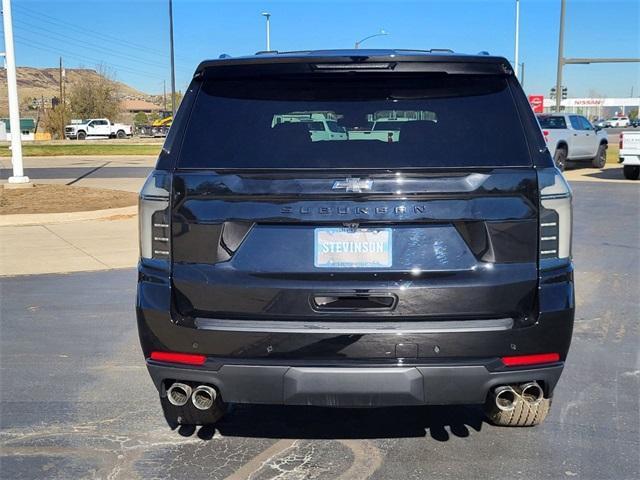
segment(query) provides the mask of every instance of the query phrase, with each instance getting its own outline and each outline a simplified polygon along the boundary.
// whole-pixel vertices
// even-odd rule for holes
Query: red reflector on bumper
[[[524,355],[518,356],[514,356],[502,357],[503,363],[507,366],[514,366],[531,365],[549,363],[557,362],[561,359],[558,353],[546,353],[544,354]]]
[[[206,356],[202,355],[171,352],[167,352],[153,351],[150,358],[153,360],[165,362],[186,364],[193,365],[203,365],[206,360]]]

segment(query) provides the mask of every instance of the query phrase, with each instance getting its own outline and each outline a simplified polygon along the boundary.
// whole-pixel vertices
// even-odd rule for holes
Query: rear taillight
[[[548,142],[548,138],[549,132],[548,130],[543,130],[542,132],[544,136],[545,142]]]
[[[140,193],[139,206],[139,227],[140,257],[148,259],[170,259],[170,219],[169,212],[170,178],[169,173],[154,171],[147,179]]]
[[[158,351],[152,351],[149,359],[157,361],[172,363],[178,363],[192,365],[203,365],[206,361],[206,356],[197,354],[191,354],[174,352]]]
[[[619,149],[621,150],[623,149],[624,137],[623,133],[622,132],[619,136]]]
[[[538,177],[540,192],[540,221],[539,256],[541,269],[554,268],[569,263],[571,259],[572,213],[572,192],[562,173],[555,167],[541,169],[538,173]]]
[[[560,355],[557,353],[544,353],[542,354],[522,355],[516,356],[512,356],[502,357],[502,361],[504,365],[509,367],[518,366],[534,365],[538,364],[553,363],[560,361]]]

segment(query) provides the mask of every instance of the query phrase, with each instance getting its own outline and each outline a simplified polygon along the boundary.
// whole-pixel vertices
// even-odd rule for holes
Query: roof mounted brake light
[[[395,63],[385,62],[369,63],[365,62],[363,63],[327,63],[313,64],[312,67],[316,70],[329,70],[333,71],[338,70],[389,70],[395,68]]]

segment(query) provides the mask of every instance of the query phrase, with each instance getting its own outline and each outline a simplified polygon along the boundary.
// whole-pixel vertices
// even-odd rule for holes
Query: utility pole
[[[514,60],[516,72],[515,73],[516,78],[520,78],[518,74],[519,66],[519,29],[520,7],[520,1],[516,0],[515,11],[515,45]]]
[[[564,31],[565,9],[565,0],[561,0],[560,22],[559,31],[558,57],[557,66],[556,91],[556,112],[560,112],[561,106],[561,91],[564,56],[563,50],[564,48]]]
[[[172,114],[175,118],[176,111],[175,99],[175,76],[174,53],[173,26],[173,17],[172,0],[169,0],[169,7],[170,37],[170,49],[171,71],[171,98]]]
[[[13,175],[7,179],[9,183],[29,183],[29,178],[24,175],[22,151],[20,122],[15,57],[11,13],[11,4],[10,0],[2,0],[2,7],[5,47],[6,68],[7,72],[8,99],[10,118],[11,144]]]
[[[271,51],[270,42],[270,18],[271,14],[267,12],[263,12],[260,14],[266,18],[266,51]]]
[[[65,109],[64,98],[63,79],[64,76],[63,71],[63,60],[60,56],[59,63],[59,103],[58,105],[59,111],[60,129],[61,135],[64,135],[65,119]]]
[[[167,108],[166,95],[166,80],[163,80],[163,109],[166,113]]]

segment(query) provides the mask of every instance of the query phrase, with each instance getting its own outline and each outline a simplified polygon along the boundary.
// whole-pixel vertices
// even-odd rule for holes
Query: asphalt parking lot
[[[60,275],[25,276],[0,279],[2,301],[0,332],[0,477],[10,479],[73,479],[80,478],[123,479],[222,478],[335,479],[515,478],[525,476],[532,478],[631,479],[640,477],[640,371],[638,310],[640,277],[640,189],[637,184],[575,182],[574,256],[576,267],[577,309],[573,343],[565,372],[556,391],[551,414],[542,426],[529,429],[497,428],[485,423],[478,407],[403,408],[375,410],[336,410],[300,407],[236,406],[215,429],[171,431],[165,424],[138,345],[133,308],[136,278],[134,269]]]

